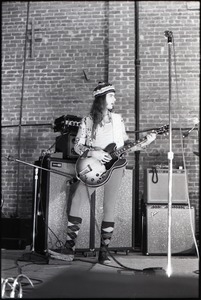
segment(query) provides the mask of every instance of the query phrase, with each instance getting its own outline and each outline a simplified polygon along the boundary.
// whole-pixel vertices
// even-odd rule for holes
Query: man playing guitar
[[[98,258],[98,262],[102,264],[106,264],[110,263],[107,253],[107,248],[111,239],[115,223],[114,217],[115,205],[118,195],[118,189],[120,186],[126,163],[126,159],[121,156],[125,153],[124,147],[128,146],[129,150],[133,151],[137,151],[141,150],[156,139],[156,133],[154,132],[147,135],[145,140],[141,144],[137,145],[130,141],[125,129],[124,122],[120,114],[112,112],[116,101],[115,94],[115,88],[111,83],[99,82],[93,93],[94,100],[89,114],[82,119],[75,141],[74,150],[80,155],[76,165],[77,178],[80,179],[75,192],[72,198],[72,202],[68,219],[66,248],[63,252],[69,256],[72,261],[74,257],[76,239],[82,222],[81,215],[81,206],[84,201],[88,201],[89,198],[95,190],[97,186],[104,184],[103,217],[101,227],[101,234],[100,249]]]

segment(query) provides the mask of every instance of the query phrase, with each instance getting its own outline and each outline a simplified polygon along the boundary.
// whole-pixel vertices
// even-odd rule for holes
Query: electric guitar
[[[95,158],[87,155],[89,150],[86,150],[78,159],[75,166],[76,177],[89,187],[98,187],[105,184],[109,179],[114,169],[121,168],[127,164],[127,160],[121,157],[124,153],[131,151],[139,151],[136,146],[140,146],[142,148],[148,145],[146,144],[147,140],[147,136],[137,142],[130,142],[123,146],[117,149],[115,142],[110,144],[103,150],[109,153],[112,158],[109,162],[103,163]],[[169,125],[165,125],[151,132],[158,134],[163,134],[168,133]]]

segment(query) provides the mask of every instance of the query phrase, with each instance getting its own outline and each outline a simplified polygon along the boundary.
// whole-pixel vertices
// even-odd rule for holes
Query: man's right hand
[[[110,155],[110,154],[103,150],[92,150],[94,151],[89,151],[88,156],[90,156],[95,158],[100,161],[105,163],[110,161],[113,158]]]

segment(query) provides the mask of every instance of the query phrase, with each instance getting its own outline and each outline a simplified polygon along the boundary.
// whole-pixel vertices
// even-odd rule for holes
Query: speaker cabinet
[[[56,249],[63,246],[66,242],[67,234],[68,212],[69,214],[73,194],[79,182],[68,185],[69,180],[75,177],[75,163],[70,160],[62,160],[58,158],[47,158],[44,162],[43,167],[44,167],[57,173],[43,171],[39,172],[40,182],[37,207],[35,248],[37,253],[43,253],[50,249]],[[115,209],[115,230],[110,245],[110,249],[117,249],[128,250],[133,248],[134,234],[134,222],[133,217],[134,213],[133,196],[133,168],[126,168],[124,176],[120,187]],[[82,206],[82,225],[80,229],[76,243],[76,251],[84,251],[98,249],[100,246],[100,234],[95,224],[97,224],[100,230],[103,216],[103,204],[104,186],[101,186],[92,194],[90,204],[87,200]],[[63,172],[65,176],[58,174],[58,172]]]
[[[149,205],[145,205],[143,216],[143,239],[142,252],[145,254],[168,254],[168,205]],[[195,232],[195,214],[194,207],[189,208],[185,205],[173,205],[171,212],[171,250],[172,254],[178,254],[182,255],[189,254],[194,254],[195,250],[192,229]],[[191,227],[191,221],[192,219],[192,228]]]
[[[41,185],[42,189],[39,192],[40,196],[37,203],[38,209],[37,214],[36,246],[36,252],[42,253],[49,249],[56,249],[63,246],[65,244],[67,235],[67,226],[68,220],[67,215],[70,209],[72,194],[74,193],[77,183],[69,184],[69,180],[75,177],[75,163],[69,160],[63,160],[56,158],[50,158],[45,160],[43,166],[50,170],[66,174],[65,176],[52,172],[48,172],[42,171],[42,180]],[[90,230],[90,203],[87,202],[82,204],[82,217],[83,219],[81,228],[77,239],[76,248],[79,249],[89,249],[90,245],[90,240],[89,236]],[[39,178],[41,174],[39,171]]]
[[[75,152],[74,147],[75,139],[77,132],[78,131],[74,131],[63,134],[57,137],[56,136],[55,152],[62,152],[63,154],[63,159],[77,159],[79,155]]]
[[[157,169],[154,171],[151,169],[146,169],[144,173],[144,199],[146,203],[151,204],[168,204],[168,170],[164,169]],[[185,178],[186,174],[184,170],[174,169],[172,176],[172,204],[187,204],[188,194],[188,188],[186,185],[186,180]]]
[[[109,249],[129,249],[133,248],[134,234],[134,222],[133,217],[134,213],[133,196],[133,168],[127,167],[120,186],[119,189],[118,197],[115,208],[115,226],[111,241],[109,245]],[[95,203],[96,217],[98,227],[100,230],[103,214],[103,205],[104,189],[104,185],[96,189]],[[96,226],[95,231],[95,248],[100,248],[100,235]]]

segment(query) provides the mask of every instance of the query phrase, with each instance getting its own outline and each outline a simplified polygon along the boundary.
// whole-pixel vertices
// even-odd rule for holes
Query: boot
[[[113,233],[114,227],[114,222],[109,222],[103,221],[101,227],[101,240],[99,254],[98,258],[98,262],[101,264],[110,264],[111,262],[107,254],[107,249],[109,245]]]

